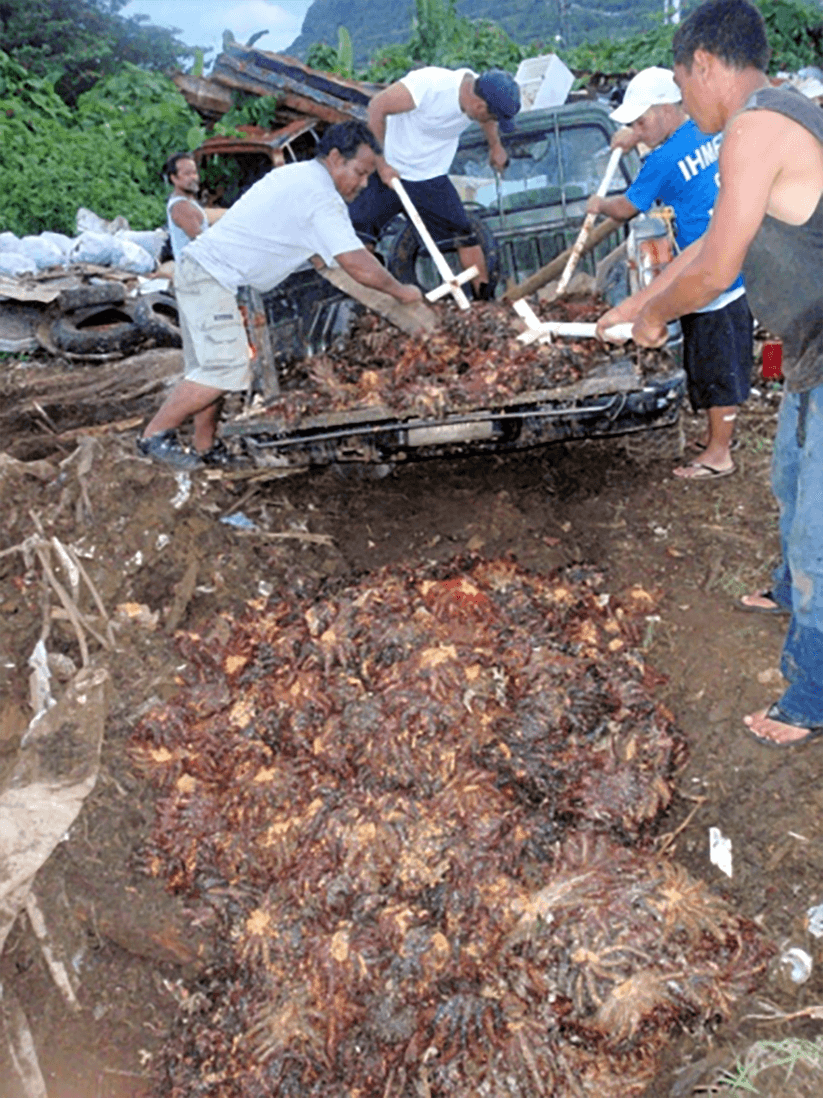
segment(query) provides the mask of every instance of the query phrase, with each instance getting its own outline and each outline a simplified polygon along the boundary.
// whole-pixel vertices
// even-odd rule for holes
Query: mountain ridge
[[[649,29],[662,19],[663,11],[661,0],[609,0],[608,6],[588,6],[563,0],[457,0],[456,9],[459,15],[474,20],[490,20],[497,24],[520,46],[540,44],[543,52],[550,52],[560,44],[570,48],[583,42],[612,37],[622,37]],[[304,60],[311,46],[317,43],[337,47],[339,27],[344,26],[351,36],[356,66],[365,67],[380,48],[407,42],[412,34],[412,23],[416,9],[414,0],[314,0],[306,13],[300,34],[285,52]]]

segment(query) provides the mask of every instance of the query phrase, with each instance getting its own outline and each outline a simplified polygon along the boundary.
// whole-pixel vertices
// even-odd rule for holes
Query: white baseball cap
[[[673,74],[670,70],[658,67],[649,67],[636,74],[627,86],[623,101],[620,106],[610,113],[610,117],[622,125],[630,125],[638,119],[652,106],[669,103],[677,103],[681,101],[681,93],[674,80]]]

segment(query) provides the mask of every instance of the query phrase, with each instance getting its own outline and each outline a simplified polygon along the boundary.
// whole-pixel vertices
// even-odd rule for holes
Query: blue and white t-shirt
[[[718,157],[722,134],[707,136],[689,118],[667,140],[648,155],[637,177],[625,193],[625,197],[642,212],[647,212],[656,200],[673,207],[675,215],[675,241],[681,250],[703,235],[708,226],[719,189]],[[738,276],[734,283],[719,297],[699,311],[704,312],[714,311],[725,306],[745,292],[742,276]]]

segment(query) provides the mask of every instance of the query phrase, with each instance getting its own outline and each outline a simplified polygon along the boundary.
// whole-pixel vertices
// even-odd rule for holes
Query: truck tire
[[[682,459],[685,446],[685,438],[681,418],[674,423],[663,427],[651,428],[622,436],[623,451],[630,460],[640,465],[663,461],[673,462]]]
[[[146,340],[145,336],[125,307],[112,305],[99,305],[60,316],[52,323],[50,336],[57,349],[77,355],[128,354]]]
[[[134,321],[143,333],[145,338],[153,342],[158,346],[181,347],[182,343],[178,309],[173,295],[162,292],[139,295],[133,313]]]
[[[425,291],[433,289],[438,282],[425,286],[418,267],[418,259],[427,255],[426,249],[420,241],[412,225],[408,223],[395,239],[387,264],[391,274],[401,282],[415,284]],[[488,272],[490,293],[494,291],[500,276],[500,266],[497,242],[479,215],[467,211],[472,231],[476,236],[484,254]],[[448,244],[440,247],[453,270],[458,271],[454,246]]]
[[[61,310],[66,313],[94,306],[110,304],[119,305],[125,303],[126,293],[125,288],[121,282],[107,281],[101,284],[85,284],[75,287],[65,289],[58,294],[57,302]]]

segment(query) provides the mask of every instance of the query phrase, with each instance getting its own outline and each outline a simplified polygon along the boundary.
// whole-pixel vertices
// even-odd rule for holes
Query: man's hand
[[[379,161],[376,169],[379,177],[386,186],[391,186],[392,179],[400,178],[400,173],[391,165],[381,158]]]
[[[603,342],[608,342],[621,343],[626,341],[611,335],[607,336],[606,331],[619,324],[625,324],[633,319],[623,307],[617,306],[605,313],[597,322],[595,330],[596,337]]]
[[[399,291],[393,295],[401,304],[414,305],[423,301],[423,294],[421,290],[418,286],[410,284],[399,284]]]
[[[498,142],[490,146],[489,155],[489,163],[493,169],[502,173],[508,165],[509,158],[502,143]]]
[[[591,195],[587,201],[586,208],[586,214],[599,214],[602,212],[601,207],[603,200],[601,197],[595,194],[596,195]]]
[[[614,133],[609,146],[613,149],[619,147],[625,152],[634,148],[638,145],[639,140],[635,132],[631,126],[623,126]]]
[[[651,348],[662,346],[668,340],[668,329],[666,323],[656,318],[651,309],[647,308],[642,311],[635,320],[632,330],[632,337],[639,345]]]

